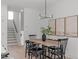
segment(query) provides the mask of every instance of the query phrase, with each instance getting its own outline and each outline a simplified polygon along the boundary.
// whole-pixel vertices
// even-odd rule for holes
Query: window
[[[78,34],[78,29],[77,31],[78,27],[78,22],[77,24],[78,21],[77,16],[73,16],[71,17],[67,17],[66,20],[66,36],[77,36]]]
[[[8,11],[8,20],[13,20],[14,13],[12,12],[14,11]]]
[[[50,25],[53,31],[53,32],[55,32],[55,35],[61,35],[61,36],[71,36],[72,37],[73,36],[73,37],[77,37],[78,36],[78,30],[77,29],[78,29],[78,16],[77,15],[74,15],[74,16],[62,17],[62,18],[57,18],[57,19],[50,21]],[[54,34],[54,33],[53,34]]]
[[[64,18],[59,18],[57,19],[56,20],[56,35],[64,35]]]

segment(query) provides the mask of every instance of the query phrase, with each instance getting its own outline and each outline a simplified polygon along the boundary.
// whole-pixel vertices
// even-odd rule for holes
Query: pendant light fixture
[[[44,9],[45,13],[44,11],[44,16],[40,14],[39,17],[40,15],[40,19],[42,19],[53,18],[53,15],[47,16],[47,1],[45,0],[45,11]]]

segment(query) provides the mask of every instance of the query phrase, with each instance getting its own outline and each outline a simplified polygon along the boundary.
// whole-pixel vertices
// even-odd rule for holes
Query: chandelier
[[[45,10],[44,15],[39,14],[41,20],[42,19],[53,18],[53,15],[47,16],[47,1],[45,0],[45,8],[44,12]]]

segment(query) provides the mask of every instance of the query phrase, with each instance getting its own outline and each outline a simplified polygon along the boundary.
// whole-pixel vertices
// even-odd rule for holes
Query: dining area
[[[48,21],[47,20],[47,19],[45,20],[43,20],[43,24],[42,22],[40,29],[40,32],[36,32],[37,30],[36,31],[34,27],[36,26],[34,26],[32,29],[31,25],[28,25],[30,28],[25,30],[29,33],[24,33],[28,35],[25,35],[25,41],[24,43],[26,44],[25,47],[26,45],[25,50],[25,58],[28,59],[34,59],[32,58],[37,59],[77,59],[78,52],[77,48],[78,44],[77,46],[78,42],[78,29],[77,31],[78,25],[77,26],[78,22],[77,24],[78,18],[78,17],[79,16],[75,15],[74,16],[62,17],[54,19],[48,19],[48,20]],[[35,35],[30,35],[30,34],[34,34]],[[30,30],[31,27],[32,30]],[[34,38],[35,37],[37,38]]]
[[[25,40],[25,58],[27,58],[28,57],[28,59],[66,59],[65,54],[66,52],[67,43],[68,43],[68,38],[61,38],[61,39],[59,38],[59,39],[56,39],[56,38],[55,39],[45,39],[45,38],[42,38],[42,39],[37,39],[37,38],[34,38],[34,37],[28,40]],[[45,40],[44,40],[45,39]]]
[[[78,0],[46,0],[14,0],[2,0],[1,3],[1,25],[2,23],[1,28],[1,59],[78,59]],[[7,21],[9,20],[13,21],[11,22]],[[9,16],[9,14],[10,15],[10,19]],[[9,13],[10,11],[10,14]]]

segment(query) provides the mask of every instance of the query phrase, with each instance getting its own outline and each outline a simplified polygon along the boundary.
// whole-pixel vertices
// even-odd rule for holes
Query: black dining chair
[[[27,55],[27,53],[29,45],[29,40],[26,40],[25,43],[25,58]]]
[[[32,42],[28,40],[26,40],[25,43],[26,44],[25,47],[25,56],[26,58],[29,48],[35,47],[33,46],[37,45]]]
[[[30,34],[29,36],[28,34],[29,40],[25,40],[25,58],[27,55],[28,48],[31,48],[35,46],[35,44],[31,44],[34,42],[28,41],[36,38],[36,35],[34,34]]]
[[[53,55],[54,57],[54,59],[58,58],[59,59],[63,59],[64,58],[65,59],[66,45],[67,47],[68,38],[63,38],[65,39],[58,39],[58,47],[54,46],[52,46],[48,48],[49,56],[51,55],[51,59],[52,57]]]
[[[35,57],[37,59],[39,56],[40,58],[41,59],[41,57],[43,50],[40,46],[39,48],[39,44],[37,44],[34,46],[33,46],[33,42],[31,46],[33,47],[30,47],[29,46],[28,52],[28,56],[29,58],[28,59],[32,58],[31,59],[33,58],[31,57]]]

